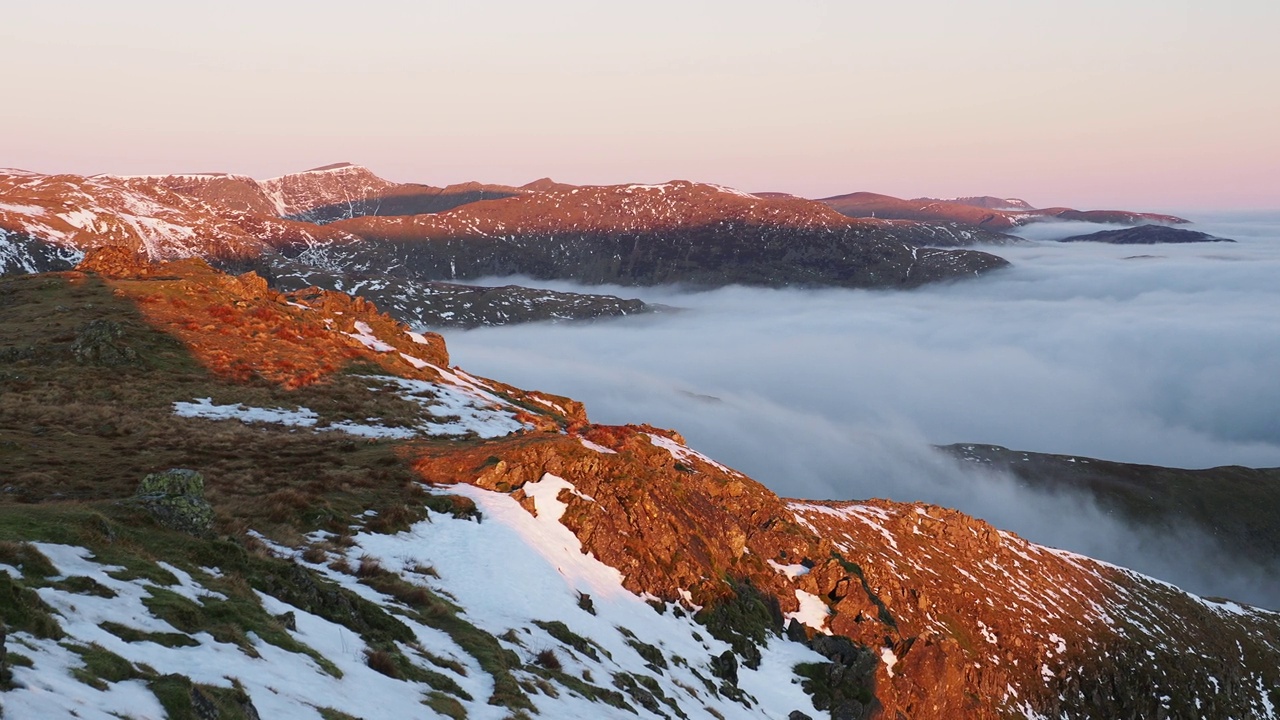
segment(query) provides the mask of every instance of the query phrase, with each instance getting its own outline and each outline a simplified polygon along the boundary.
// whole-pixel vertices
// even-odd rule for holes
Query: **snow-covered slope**
[[[118,579],[125,568],[95,559],[91,549],[39,542],[34,547],[53,563],[52,583],[92,579],[94,595],[51,586],[39,590],[40,599],[60,617],[64,637],[55,641],[19,631],[8,636],[9,654],[25,658],[13,675],[14,688],[0,695],[6,718],[165,718],[141,668],[137,677],[102,683],[102,690],[84,681],[85,650],[111,654],[117,663],[182,675],[197,684],[243,690],[261,717],[328,719],[334,711],[361,718],[444,717],[423,704],[434,695],[448,695],[471,718],[509,718],[513,709],[490,703],[496,684],[474,656],[446,632],[411,614],[406,603],[330,566],[378,567],[413,588],[423,588],[463,608],[466,622],[502,641],[503,650],[516,656],[513,681],[529,687],[528,702],[541,717],[590,719],[602,717],[786,717],[795,709],[817,716],[811,701],[791,678],[793,665],[826,659],[801,645],[778,638],[767,646],[758,670],[739,670],[740,703],[706,687],[713,675],[708,659],[730,650],[728,643],[704,636],[688,614],[659,613],[641,597],[622,588],[619,572],[581,553],[576,538],[557,521],[555,493],[564,482],[547,475],[535,518],[506,494],[469,489],[484,522],[438,513],[397,535],[360,532],[318,562],[305,562],[300,551],[272,545],[274,555],[294,560],[323,580],[390,611],[412,636],[394,645],[424,678],[391,678],[370,667],[369,657],[377,651],[352,629],[259,591],[256,596],[268,616],[292,615],[288,641],[250,636],[247,646],[203,632],[185,633],[152,607],[174,595],[197,606],[215,607],[229,598],[221,589],[228,571],[212,565],[188,571],[163,562],[164,577]],[[582,596],[590,599],[592,611],[583,610]],[[311,537],[317,543],[330,539],[322,533]],[[20,575],[16,568],[0,567],[0,571]]]

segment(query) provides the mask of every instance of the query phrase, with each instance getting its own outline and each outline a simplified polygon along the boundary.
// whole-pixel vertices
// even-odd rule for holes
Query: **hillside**
[[[93,252],[78,271],[0,278],[0,613],[7,627],[5,717],[626,717],[737,718],[1271,717],[1280,698],[1280,615],[1228,602],[1209,602],[1129,571],[1028,542],[953,511],[914,503],[792,501],[688,448],[676,432],[644,426],[596,426],[573,400],[518,389],[452,368],[441,337],[414,333],[362,299],[319,290],[281,295],[255,275],[227,276],[194,259],[155,265],[118,248]],[[197,471],[150,477],[171,467]]]

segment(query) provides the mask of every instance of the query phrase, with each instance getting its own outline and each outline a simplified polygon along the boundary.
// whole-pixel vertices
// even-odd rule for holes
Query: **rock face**
[[[1114,244],[1158,244],[1212,242],[1236,242],[1232,240],[1213,236],[1203,232],[1168,227],[1160,225],[1140,225],[1136,227],[1103,231],[1063,238],[1060,242],[1100,242]]]
[[[214,516],[212,508],[204,497],[204,479],[198,472],[188,469],[171,469],[163,472],[150,474],[143,479],[133,499],[139,502],[165,527],[194,535],[205,535],[211,530]]]
[[[409,327],[384,314],[365,298],[311,288],[287,295],[271,290],[265,280],[253,273],[232,276],[216,271],[198,258],[168,263],[150,263],[116,246],[90,251],[78,270],[98,275],[126,297],[146,297],[140,306],[146,319],[177,336],[202,363],[221,376],[243,379],[258,377],[292,388],[314,383],[356,360],[386,367],[393,372],[413,372],[414,366],[405,355],[441,369],[449,364],[442,337],[433,333],[412,333]],[[371,348],[361,337],[380,336],[378,349]]]
[[[72,351],[78,363],[105,366],[117,366],[135,364],[139,359],[136,351],[121,340],[125,333],[118,323],[108,319],[99,319],[90,322],[81,330],[72,346]]]

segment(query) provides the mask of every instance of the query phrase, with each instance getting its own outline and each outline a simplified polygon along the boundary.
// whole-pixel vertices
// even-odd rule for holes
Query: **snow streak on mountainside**
[[[171,259],[202,254],[214,257],[242,257],[258,253],[264,243],[239,227],[221,218],[198,203],[162,188],[136,188],[119,179],[70,176],[49,176],[0,172],[0,229],[23,234],[69,251],[110,244],[124,245],[155,259]]]

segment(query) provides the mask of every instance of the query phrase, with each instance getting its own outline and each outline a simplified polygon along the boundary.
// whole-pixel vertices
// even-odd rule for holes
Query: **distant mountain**
[[[158,185],[222,208],[319,224],[366,215],[409,215],[444,211],[471,202],[520,194],[523,189],[499,185],[467,183],[440,188],[427,185],[394,183],[376,175],[366,168],[348,163],[339,163],[260,181],[241,175],[214,174],[129,176],[121,178],[135,185]]]
[[[340,267],[307,249],[349,247],[363,242],[359,237],[322,225],[279,217],[293,211],[306,214],[337,205],[340,197],[351,198],[351,208],[365,208],[356,199],[359,188],[403,189],[354,166],[337,166],[260,183],[245,176],[212,173],[184,175],[130,176],[50,176],[22,171],[0,171],[0,275],[70,269],[90,249],[117,244],[156,260],[201,257],[228,268],[255,269],[290,290],[310,283],[328,289],[361,291],[406,321],[444,327],[550,320],[577,320],[633,314],[650,310],[643,302],[609,296],[533,290],[518,287],[470,288],[403,277],[386,278],[385,268],[373,268],[374,276]],[[435,195],[447,205],[448,192]],[[293,258],[280,254],[286,248]]]
[[[1139,226],[1115,230],[1107,230],[1063,238],[1060,242],[1100,242],[1114,244],[1152,244],[1212,242],[1234,242],[1234,240],[1213,236],[1203,232],[1156,225],[1139,225]]]
[[[820,201],[848,217],[889,219],[933,223],[955,223],[961,226],[999,232],[1005,232],[1026,224],[1053,219],[1128,225],[1153,223],[1162,224],[1186,224],[1187,220],[1174,216],[1126,211],[1106,210],[1082,211],[1061,207],[1037,209],[1017,206],[1028,204],[1021,200],[984,197],[943,200],[924,198],[905,200],[890,196],[866,192],[859,192],[825,198]],[[1014,207],[992,207],[999,204],[1014,205]]]
[[[974,196],[944,199],[932,198],[916,198],[911,202],[922,202],[927,203],[938,202],[953,203],[994,210],[1017,211],[1030,211],[1036,209],[1024,200],[1016,198],[1002,198],[990,196]]]
[[[594,425],[579,402],[474,376],[454,366],[440,335],[414,332],[360,298],[316,289],[281,295],[256,275],[226,276],[195,257],[156,265],[120,246],[92,250],[77,271],[0,278],[0,639],[0,700],[6,717],[377,717],[900,718],[1270,718],[1280,703],[1280,615],[1226,600],[1207,600],[1125,569],[1028,541],[952,510],[918,503],[789,500],[691,448],[677,432],[640,425]]]
[[[826,198],[819,200],[843,215],[856,218],[872,218],[921,222],[949,222],[996,232],[1002,232],[1015,228],[1019,224],[1011,213],[961,203],[925,199],[917,200],[905,200],[886,195],[868,192],[859,192]]]
[[[249,257],[260,253],[267,243],[200,202],[157,185],[138,186],[118,178],[51,175],[0,170],[0,229],[55,245],[67,253],[109,244],[122,245],[156,259],[171,259],[199,255],[213,258]]]
[[[677,181],[656,185],[591,186],[551,190],[470,204],[446,213],[405,217],[361,217],[328,226],[366,239],[367,245],[340,248],[342,252],[376,252],[376,256],[358,261],[361,265],[400,264],[417,277],[448,280],[515,274],[598,283],[644,285],[672,283],[712,286],[730,284],[868,287],[906,287],[979,273],[1004,266],[1006,262],[989,254],[918,247],[962,236],[972,243],[991,234],[973,228],[955,231],[939,226],[850,220],[817,202],[795,198],[764,198],[717,185]]]

